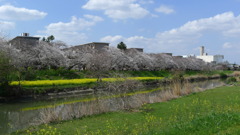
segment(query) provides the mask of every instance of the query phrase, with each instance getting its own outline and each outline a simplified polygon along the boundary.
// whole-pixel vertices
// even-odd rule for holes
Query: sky
[[[69,45],[78,45],[90,42],[107,42],[116,47],[118,43],[122,41],[126,44],[128,48],[144,48],[144,52],[151,53],[173,53],[173,55],[187,55],[192,54],[199,55],[199,46],[205,46],[206,52],[210,55],[215,55],[219,54],[224,55],[226,60],[232,63],[240,64],[240,0],[0,0],[0,35],[10,39],[19,36],[22,32],[30,33],[31,36],[46,37],[54,34],[56,39],[64,42]]]

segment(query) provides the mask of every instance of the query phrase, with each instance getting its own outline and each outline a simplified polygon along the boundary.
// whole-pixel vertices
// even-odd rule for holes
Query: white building
[[[200,49],[200,56],[196,56],[196,58],[202,59],[203,61],[211,63],[213,62],[214,63],[221,63],[225,61],[223,61],[224,57],[223,55],[208,55],[208,54],[204,52],[204,46],[201,46]]]

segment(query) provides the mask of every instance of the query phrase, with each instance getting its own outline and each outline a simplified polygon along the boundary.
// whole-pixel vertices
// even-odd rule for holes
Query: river
[[[114,94],[101,96],[101,97],[93,95],[89,96],[81,96],[77,97],[56,99],[52,100],[30,101],[28,100],[24,101],[20,101],[12,103],[0,103],[0,134],[7,134],[15,131],[24,129],[32,125],[37,125],[57,120],[67,120],[81,117],[86,115],[90,115],[104,112],[122,110],[120,109],[125,109],[128,107],[132,108],[141,106],[144,103],[151,103],[165,101],[159,98],[164,92],[171,87],[158,87],[156,88],[146,88],[146,90],[136,91],[132,93],[119,94],[115,95]],[[225,85],[221,80],[206,80],[208,81],[196,82],[191,83],[191,89],[205,90]]]

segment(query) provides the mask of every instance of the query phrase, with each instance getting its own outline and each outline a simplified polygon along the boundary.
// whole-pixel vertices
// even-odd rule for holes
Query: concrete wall
[[[208,55],[210,56],[203,55],[205,56],[196,56],[196,57],[205,61],[205,62],[209,62],[210,63],[214,61],[214,56]]]
[[[62,49],[64,50],[68,50],[73,49],[71,50],[80,49],[95,49],[100,51],[101,50],[105,48],[108,48],[109,47],[109,43],[99,42],[91,42],[93,43],[89,43],[75,46],[68,48]]]
[[[217,63],[222,63],[224,58],[224,56],[222,55],[214,55],[214,61]]]
[[[94,42],[93,41],[94,49],[95,49],[99,50],[109,47],[109,43],[105,43],[97,42],[98,43]]]
[[[212,62],[220,63],[223,62],[224,56],[222,55],[205,55],[203,56],[195,56],[198,58],[203,60],[203,61],[211,63]]]
[[[12,45],[18,48],[32,46],[38,45],[39,43],[39,39],[41,38],[37,37],[27,37],[19,36],[15,38],[10,41],[10,45]]]
[[[139,52],[143,52],[143,48],[128,48],[127,51],[130,50],[135,50]]]

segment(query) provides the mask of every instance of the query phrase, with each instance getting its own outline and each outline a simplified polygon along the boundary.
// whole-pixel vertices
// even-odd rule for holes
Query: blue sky
[[[109,42],[111,46],[115,46],[121,41],[125,42],[128,47],[137,47],[144,48],[144,52],[151,52],[155,53],[166,52],[171,52],[175,55],[199,54],[199,46],[204,45],[208,54],[220,54],[224,55],[226,60],[240,64],[239,54],[240,56],[240,0],[0,0],[0,30],[2,34],[10,39],[24,32],[28,32],[33,36],[45,36],[54,35],[56,40],[60,40],[70,45],[76,45],[91,42]]]

